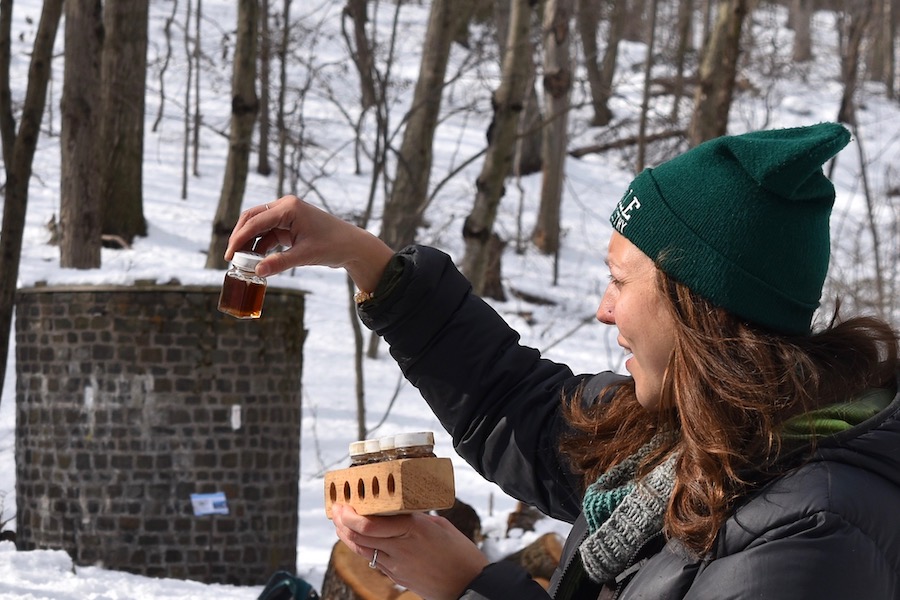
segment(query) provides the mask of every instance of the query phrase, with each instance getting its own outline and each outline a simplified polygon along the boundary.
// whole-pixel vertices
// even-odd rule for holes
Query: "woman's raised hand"
[[[276,201],[252,207],[242,213],[230,237],[224,258],[230,261],[236,251],[249,250],[256,240],[256,252],[264,255],[273,248],[281,245],[285,250],[269,254],[258,265],[256,271],[261,277],[275,274],[296,266],[317,265],[339,268],[345,268],[359,289],[366,291],[374,290],[393,254],[392,250],[378,238],[367,231],[311,205],[294,196],[285,196]]]
[[[332,516],[338,537],[352,550],[369,561],[375,560],[374,565],[396,583],[429,600],[456,600],[489,562],[474,543],[444,518],[421,513],[392,516],[360,516],[350,506],[335,503],[332,507]]]

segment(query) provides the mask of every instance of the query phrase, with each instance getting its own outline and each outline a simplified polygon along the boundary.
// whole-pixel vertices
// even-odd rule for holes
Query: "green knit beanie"
[[[829,262],[830,246],[829,219],[835,196],[834,187],[822,170],[822,165],[849,143],[850,133],[839,123],[823,123],[811,126],[756,132],[712,139],[652,169],[646,169],[636,177],[610,217],[613,227],[649,256],[664,271],[716,305],[748,321],[769,330],[792,335],[807,335],[819,301]]]

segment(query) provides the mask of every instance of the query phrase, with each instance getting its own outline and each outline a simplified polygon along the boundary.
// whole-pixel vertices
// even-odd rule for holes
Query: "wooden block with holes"
[[[394,460],[330,471],[325,474],[325,503],[326,515],[330,520],[332,505],[338,503],[351,505],[360,515],[390,515],[424,511],[448,509],[453,506],[455,499],[455,488],[452,464],[449,458],[428,457]]]

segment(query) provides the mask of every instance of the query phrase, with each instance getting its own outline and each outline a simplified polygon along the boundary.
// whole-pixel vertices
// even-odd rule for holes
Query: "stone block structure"
[[[153,284],[118,287],[34,287],[18,291],[16,309],[16,466],[17,542],[20,549],[49,548],[66,550],[77,565],[96,565],[145,575],[244,585],[260,585],[279,568],[294,571],[296,563],[304,296],[302,292],[269,288],[261,320],[239,321],[216,311],[219,288]],[[192,503],[192,494],[224,492],[229,514],[196,515]]]

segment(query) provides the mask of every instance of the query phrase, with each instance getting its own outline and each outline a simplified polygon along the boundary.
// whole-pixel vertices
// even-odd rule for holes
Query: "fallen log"
[[[343,542],[338,541],[333,548],[330,560],[325,574],[320,595],[323,600],[422,600],[422,597],[396,585],[379,570],[370,568],[366,560],[353,552]]]

